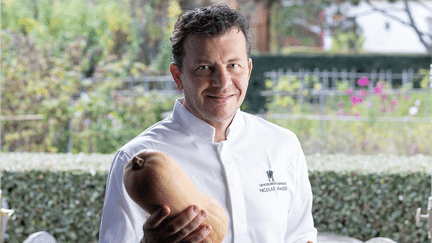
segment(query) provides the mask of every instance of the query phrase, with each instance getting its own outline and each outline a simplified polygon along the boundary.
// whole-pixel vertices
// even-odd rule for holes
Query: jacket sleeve
[[[142,228],[148,214],[136,204],[128,195],[124,186],[123,179],[124,167],[131,157],[131,156],[120,150],[115,156],[108,176],[105,194],[100,230],[99,243],[135,243],[140,242],[143,236],[143,232]]]
[[[309,241],[316,243],[317,241],[317,231],[314,226],[312,214],[312,192],[308,174],[305,156],[298,141],[297,148],[298,153],[297,155],[295,196],[294,196],[292,204],[293,205],[289,212],[289,219],[287,233],[284,242],[287,243],[304,243]]]

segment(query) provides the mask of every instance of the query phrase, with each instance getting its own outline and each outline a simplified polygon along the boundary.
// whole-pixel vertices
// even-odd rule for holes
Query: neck
[[[216,143],[226,140],[226,135],[227,127],[218,129],[219,128],[215,127],[216,131],[215,133],[214,142]]]
[[[224,120],[216,121],[218,122],[213,121],[213,122],[206,121],[208,124],[215,128],[215,132],[214,141],[216,143],[226,140],[227,140],[227,138],[226,134],[229,127],[234,119],[235,115],[235,114],[230,117],[230,118]]]
[[[218,120],[220,121],[209,120],[202,118],[201,118],[188,108],[186,104],[184,99],[183,98],[180,102],[187,110],[208,124],[215,128],[215,132],[214,141],[215,143],[223,141],[227,139],[226,134],[227,130],[234,118],[235,114],[226,119]]]

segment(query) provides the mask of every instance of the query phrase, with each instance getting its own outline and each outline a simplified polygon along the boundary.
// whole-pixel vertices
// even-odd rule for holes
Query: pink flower
[[[371,101],[368,101],[366,104],[367,107],[370,108],[374,105],[373,104]]]
[[[353,106],[354,106],[363,102],[363,97],[362,97],[358,95],[354,95],[352,96],[351,97],[351,102]]]
[[[92,122],[89,120],[91,119],[87,118],[82,122],[83,124],[83,125],[87,126],[88,125]]]
[[[362,77],[362,78],[358,80],[358,84],[361,86],[365,86],[369,84],[371,82],[366,78],[368,77]]]
[[[348,95],[351,95],[353,91],[351,90],[353,89],[348,89],[344,92]]]
[[[390,113],[391,111],[393,113],[395,110],[394,106],[393,108],[392,106],[390,109]]]
[[[356,112],[355,111],[354,116],[358,118],[360,116],[358,112]]]
[[[407,95],[404,96],[405,101],[408,101],[409,100],[409,96]]]
[[[376,95],[382,94],[383,92],[383,84],[382,82],[378,82],[375,88],[374,89],[373,93]]]
[[[384,100],[387,99],[387,95],[383,94],[382,94],[381,98]]]
[[[382,113],[386,113],[387,110],[386,107],[382,107],[381,109]]]
[[[397,100],[395,99],[394,98],[391,102],[392,105],[395,106],[398,104]]]
[[[338,105],[339,108],[343,108],[343,102],[339,102]]]
[[[363,97],[367,96],[367,91],[363,90],[359,90],[361,91],[358,91],[359,96],[363,98]]]
[[[342,116],[343,114],[343,110],[338,110],[337,114],[338,116]]]

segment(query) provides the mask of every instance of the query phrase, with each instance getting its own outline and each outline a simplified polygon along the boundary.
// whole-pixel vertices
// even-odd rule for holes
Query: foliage
[[[23,34],[6,31],[2,31],[1,39],[2,43],[2,74],[1,84],[3,92],[2,99],[2,115],[22,115],[44,113],[44,122],[34,121],[23,122],[17,121],[7,121],[2,123],[2,143],[7,150],[16,150],[55,151],[55,140],[61,140],[62,131],[67,125],[69,110],[68,106],[71,96],[76,92],[80,75],[79,68],[74,60],[82,48],[81,39],[66,46],[64,58],[59,58],[47,55],[44,49],[36,45],[33,38],[26,38]],[[53,139],[48,139],[46,132],[50,128],[58,133],[51,135]]]
[[[120,58],[124,55],[129,55],[133,62],[140,62],[153,68],[158,72],[167,72],[166,63],[171,60],[166,50],[169,33],[172,29],[175,19],[181,10],[176,0],[164,1],[159,0],[143,1],[128,1],[100,0],[96,2],[84,0],[69,1],[55,0],[42,0],[38,1],[28,0],[7,0],[1,2],[2,22],[1,30],[20,32],[27,36],[33,35],[38,44],[49,43],[56,43],[51,46],[52,55],[61,56],[67,43],[74,40],[79,36],[83,36],[86,40],[86,46],[83,53],[89,55],[96,50],[101,54],[101,59],[113,54]],[[138,2],[141,6],[132,6]],[[97,61],[91,64],[96,65]]]
[[[392,155],[384,153],[377,153],[368,155],[335,153],[329,154],[316,153],[312,154],[305,154],[309,172],[325,172],[329,171],[342,172],[353,172],[365,174],[372,173],[388,173],[392,174],[403,173],[418,173],[416,172],[427,173],[432,171],[432,155],[425,155],[419,154],[411,156],[406,156]],[[34,170],[51,171],[86,171],[91,173],[98,172],[106,173],[110,170],[111,164],[115,154],[87,154],[83,153],[75,154],[53,153],[30,153],[13,152],[9,153],[0,153],[0,160],[2,161],[1,170],[16,172],[26,172]]]
[[[357,238],[363,241],[376,237],[386,237],[399,242],[427,242],[427,232],[426,227],[417,227],[414,222],[415,209],[421,207],[425,210],[427,203],[427,199],[430,194],[430,176],[424,173],[380,174],[370,174],[324,172],[313,172],[310,176],[314,198],[313,212],[315,225],[319,231],[331,232]]]
[[[336,84],[337,91],[342,92],[342,95],[331,95],[320,101],[319,95],[311,95],[311,93],[321,90],[321,85],[316,77],[305,76],[303,81],[295,76],[283,76],[274,82],[266,80],[266,88],[275,94],[266,102],[267,114],[271,121],[289,129],[298,135],[306,153],[312,154],[317,152],[328,153],[353,153],[368,154],[381,153],[401,155],[431,154],[432,148],[432,142],[429,137],[432,127],[428,121],[412,123],[408,122],[417,117],[426,117],[432,113],[432,108],[428,101],[432,95],[432,91],[427,88],[413,91],[411,87],[402,87],[399,94],[388,93],[393,85],[379,80],[374,87],[366,77],[359,79],[357,88],[349,88],[353,86],[346,80],[340,80]],[[272,119],[271,114],[308,115],[319,115],[322,120],[326,117],[330,121],[316,121],[280,119]],[[391,121],[387,122],[380,121],[383,117]]]
[[[420,69],[429,69],[429,65],[432,61],[431,56],[422,54],[391,55],[385,54],[331,54],[327,53],[313,54],[304,54],[287,55],[283,56],[282,55],[274,56],[270,55],[252,56],[254,66],[251,76],[247,94],[245,100],[249,112],[257,113],[265,109],[265,98],[260,96],[260,91],[265,89],[266,72],[270,72],[276,70],[286,71],[290,69],[296,71],[301,69],[312,71],[316,69],[323,71],[324,70],[330,71],[335,70],[339,71],[347,70],[348,72],[352,71],[356,73],[384,72],[389,71],[393,73],[401,73],[405,70],[413,69],[414,73],[419,73]],[[418,80],[414,79],[414,88],[419,88]],[[426,75],[426,70],[421,72]],[[425,76],[423,80],[427,79]]]
[[[414,210],[419,207],[425,209],[430,191],[430,175],[423,173],[404,173],[398,174],[380,173],[335,172],[331,171],[312,171],[309,176],[314,196],[313,211],[315,226],[320,232],[332,232],[337,234],[346,235],[363,240],[367,240],[374,237],[387,237],[400,242],[427,242],[427,232],[426,227],[416,227],[414,223]],[[7,235],[7,242],[21,242],[32,233],[43,230],[52,234],[60,242],[97,242],[107,174],[98,172],[93,173],[74,171],[67,172],[57,171],[39,171],[31,170],[23,172],[4,171],[2,177],[2,189],[10,207],[15,210],[12,220],[8,220]]]
[[[2,52],[2,116],[43,114],[43,121],[21,121],[13,120],[2,123],[2,149],[9,151],[31,151],[66,152],[71,146],[75,152],[83,151],[109,153],[153,123],[162,118],[162,113],[170,108],[166,104],[173,101],[173,97],[162,97],[135,90],[135,98],[124,94],[121,98],[115,90],[125,88],[122,80],[130,76],[157,75],[167,71],[171,58],[168,37],[176,17],[181,10],[176,0],[140,2],[142,8],[131,7],[132,2],[126,1],[100,0],[96,2],[83,0],[72,1],[52,0],[23,0],[13,1],[2,1],[2,34],[1,38]],[[153,50],[144,49],[150,46]]]
[[[288,6],[284,6],[278,1],[271,6],[270,13],[270,32],[271,42],[270,44],[272,53],[281,53],[284,47],[300,46],[319,47],[322,43],[315,37],[320,35],[315,31],[311,31],[311,26],[315,26],[321,29],[324,28],[325,20],[322,11],[323,9],[331,4],[331,1],[323,0],[325,1],[291,1]]]
[[[412,116],[423,117],[432,113],[432,107],[426,105],[432,91],[426,88],[413,90],[412,83],[407,85],[398,90],[403,91],[395,94],[391,93],[387,94],[392,88],[392,84],[388,83],[384,80],[378,80],[374,87],[365,76],[357,81],[365,80],[368,84],[357,87],[353,87],[349,80],[339,80],[336,82],[335,95],[329,95],[326,99],[325,104],[317,104],[319,98],[319,94],[313,94],[319,92],[322,88],[322,84],[319,82],[318,77],[305,75],[301,80],[295,76],[289,76],[283,75],[277,81],[266,80],[265,85],[267,90],[276,94],[267,99],[266,107],[269,114],[279,114],[284,113],[297,114],[301,112],[304,114],[316,114],[318,110],[326,115],[350,116],[361,117],[369,117],[374,122],[378,116],[404,117],[408,120]],[[414,114],[410,114],[410,109],[416,102],[419,110]],[[345,93],[341,95],[336,94],[337,91]]]
[[[135,96],[119,96],[116,90],[124,88],[121,80],[130,75],[138,76],[146,71],[146,67],[141,63],[132,61],[128,55],[123,55],[120,60],[115,54],[98,61],[97,67],[93,67],[93,79],[83,78],[83,70],[90,65],[91,56],[86,57],[84,53],[86,46],[86,39],[80,36],[65,44],[62,58],[49,54],[51,43],[46,43],[42,46],[36,44],[34,38],[16,32],[2,31],[2,86],[4,95],[2,97],[2,115],[16,115],[43,114],[43,121],[7,121],[2,123],[2,142],[4,150],[13,151],[56,152],[66,152],[71,136],[70,129],[74,130],[72,147],[75,152],[88,152],[111,153],[124,143],[158,120],[162,119],[162,113],[169,110],[175,97],[168,96],[162,97],[139,90],[135,90]]]
[[[374,87],[372,84],[363,86],[356,90],[350,88],[346,88],[348,81],[339,81],[338,86],[339,91],[345,92],[345,95],[339,96],[330,102],[329,107],[338,107],[336,115],[343,116],[369,117],[374,123],[379,116],[393,117],[404,117],[406,121],[413,117],[427,117],[432,111],[432,107],[428,106],[427,102],[430,98],[432,94],[431,91],[426,88],[422,89],[413,89],[413,83],[407,84],[399,89],[402,92],[394,94],[389,92],[392,88],[392,85],[384,80],[379,80]],[[328,114],[335,114],[335,112],[327,108]],[[416,107],[417,111],[412,113],[412,107]],[[363,79],[368,79],[364,77]]]
[[[285,75],[278,79],[275,83],[270,80],[266,80],[265,84],[267,89],[275,92],[275,95],[267,99],[266,107],[269,114],[279,114],[283,113],[298,114],[303,113],[308,110],[310,102],[312,102],[314,97],[312,93],[315,90],[320,90],[322,85],[318,82],[318,78],[314,76],[305,76],[302,81],[297,78],[299,77],[293,76],[289,77]]]
[[[87,41],[85,52],[92,50],[92,48],[98,46],[102,47],[105,53],[114,53],[119,54],[123,45],[130,42],[128,36],[130,35],[129,26],[131,23],[131,19],[121,2],[107,1],[99,1],[97,5],[93,4],[89,1],[81,0],[74,1],[44,0],[39,1],[23,0],[17,1],[2,1],[2,30],[19,31],[26,35],[33,35],[39,44],[46,42],[52,42],[56,43],[52,47],[52,54],[58,56],[62,54],[67,43],[74,40],[79,36],[83,36]]]
[[[0,153],[1,166],[1,170],[17,172],[32,171],[32,170],[51,171],[86,171],[91,173],[98,172],[108,172],[115,154],[86,154],[82,153],[76,154],[54,153],[32,153],[13,152],[9,153]],[[422,162],[422,159],[417,160]]]
[[[111,85],[120,85],[120,82],[104,82],[95,86],[96,89],[83,95],[76,101],[75,106],[76,110],[73,122],[74,133],[73,134],[73,153],[83,152],[88,153],[113,153],[131,139],[155,123],[163,119],[162,113],[171,110],[174,103],[174,97],[168,96],[162,96],[152,93],[146,93],[142,90],[138,89],[128,97],[117,93]]]
[[[271,121],[292,131],[298,136],[302,144],[303,149],[307,154],[322,153],[327,153],[331,154],[335,153],[358,154],[374,154],[381,153],[389,155],[407,155],[409,156],[418,154],[431,155],[432,147],[432,142],[429,135],[432,131],[430,123],[410,123],[378,122],[371,126],[370,122],[354,121],[327,121],[305,120],[302,119],[294,120],[269,119]]]
[[[365,41],[365,39],[363,35],[358,33],[350,32],[336,32],[332,35],[333,39],[332,45],[329,51],[331,52],[348,53],[358,53],[362,51],[363,45]]]
[[[10,172],[4,172],[2,175],[2,191],[7,198],[9,207],[15,210],[12,219],[8,221],[8,225],[6,242],[22,242],[31,234],[40,231],[46,231],[53,235],[58,242],[97,242],[99,233],[99,227],[101,219],[103,202],[105,190],[106,177],[106,173],[91,173],[75,171],[67,172],[55,172],[31,171],[26,173]]]
[[[372,173],[383,174],[430,173],[432,170],[432,156],[426,156],[421,154],[410,156],[391,155],[384,153],[378,153],[366,155],[356,154],[345,154],[341,153],[327,154],[315,153],[317,154],[306,154],[306,158],[308,170],[312,172],[327,172],[331,171],[338,172],[353,172],[361,174],[374,174]],[[52,156],[45,156],[48,158]]]
[[[171,31],[174,27],[174,25],[177,20],[177,16],[181,14],[181,9],[177,1],[170,0],[169,5],[167,9],[168,23],[167,28],[163,28],[161,41],[158,49],[158,53],[154,60],[152,64],[153,69],[158,70],[168,70],[171,62],[172,61],[171,46],[169,42],[169,38],[171,34]],[[156,30],[160,33],[159,29]]]
[[[429,84],[430,89],[431,87],[432,89],[432,83],[430,81],[430,70],[424,69],[423,68],[419,70],[419,75],[423,76],[420,82],[420,88],[425,89],[427,89]]]
[[[272,53],[286,53],[303,51],[312,52],[323,51],[323,39],[324,30],[331,31],[333,42],[330,52],[335,53],[358,53],[362,51],[364,39],[353,18],[346,18],[341,10],[341,6],[345,1],[334,1],[328,0],[312,1],[308,0],[306,1],[291,1],[283,3],[280,1],[275,1],[270,10],[271,14],[270,21],[270,49]],[[338,10],[334,12],[324,10],[331,9],[333,6]],[[351,4],[356,5],[361,1],[348,1]]]

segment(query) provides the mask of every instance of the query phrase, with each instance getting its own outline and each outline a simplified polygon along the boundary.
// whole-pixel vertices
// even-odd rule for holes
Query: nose
[[[212,78],[212,86],[220,88],[224,88],[229,86],[231,82],[231,78],[232,78],[228,71],[224,68],[218,68],[217,71],[216,69]]]

